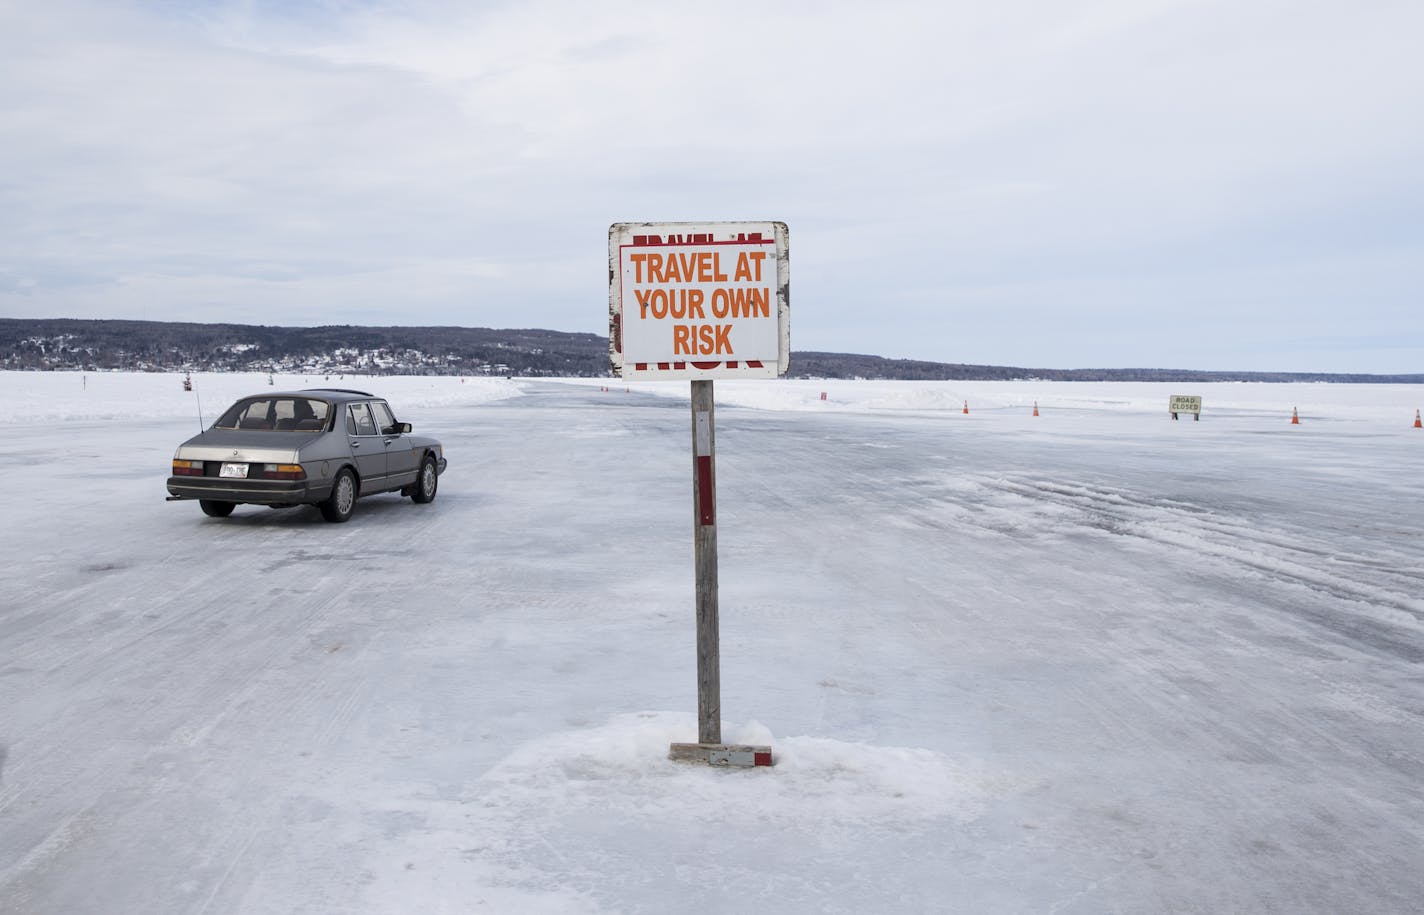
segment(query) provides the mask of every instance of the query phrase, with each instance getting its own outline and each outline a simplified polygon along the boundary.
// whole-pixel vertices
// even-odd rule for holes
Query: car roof
[[[249,396],[254,397],[314,397],[335,402],[345,402],[361,400],[378,399],[375,395],[366,392],[349,389],[329,388],[312,388],[293,391],[274,391]]]

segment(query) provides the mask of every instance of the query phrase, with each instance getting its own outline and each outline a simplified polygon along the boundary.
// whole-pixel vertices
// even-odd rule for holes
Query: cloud
[[[779,218],[791,224],[795,345],[947,360],[1401,371],[1416,369],[1422,352],[1398,348],[1354,355],[1254,351],[1232,346],[1243,323],[1284,324],[1303,311],[1316,315],[1302,340],[1399,319],[1401,302],[1418,303],[1423,189],[1417,168],[1424,132],[1411,112],[1424,79],[1412,45],[1424,22],[1418,6],[1207,2],[779,4],[531,3],[58,3],[0,11],[0,313],[302,323],[451,323],[602,331],[607,224],[622,220]],[[1060,335],[1023,333],[1023,316],[1067,314]],[[1183,337],[1163,312],[1193,311],[1199,332]]]

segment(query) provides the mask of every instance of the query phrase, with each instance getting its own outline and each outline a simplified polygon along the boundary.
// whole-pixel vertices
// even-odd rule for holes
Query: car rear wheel
[[[419,503],[429,503],[433,501],[436,495],[438,487],[438,472],[434,458],[427,455],[422,462],[415,486],[411,495],[414,502]]]
[[[199,502],[201,510],[210,517],[221,518],[229,516],[233,511],[236,503],[228,501],[200,499]]]
[[[343,468],[338,474],[329,497],[319,505],[320,509],[326,521],[336,523],[346,522],[352,516],[357,495],[357,485],[354,475],[349,468]]]

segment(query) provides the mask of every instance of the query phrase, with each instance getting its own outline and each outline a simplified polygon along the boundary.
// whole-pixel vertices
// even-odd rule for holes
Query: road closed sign
[[[713,222],[705,223],[617,223],[609,228],[610,363],[614,374],[625,379],[677,378],[702,379],[779,376],[789,368],[789,263],[787,226],[780,222]]]
[[[1185,413],[1200,414],[1202,407],[1202,397],[1194,395],[1171,395],[1169,399],[1169,412],[1174,414]]]

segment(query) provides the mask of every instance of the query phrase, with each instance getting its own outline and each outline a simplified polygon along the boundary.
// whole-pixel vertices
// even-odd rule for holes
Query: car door
[[[389,485],[393,487],[404,486],[414,482],[418,468],[418,454],[411,448],[408,438],[396,429],[396,421],[387,403],[377,400],[370,404],[377,427],[382,433],[382,440],[386,456],[386,470],[389,480]]]
[[[374,492],[385,488],[387,475],[385,446],[367,402],[348,404],[347,415],[347,433],[352,454],[356,462],[363,492]]]

